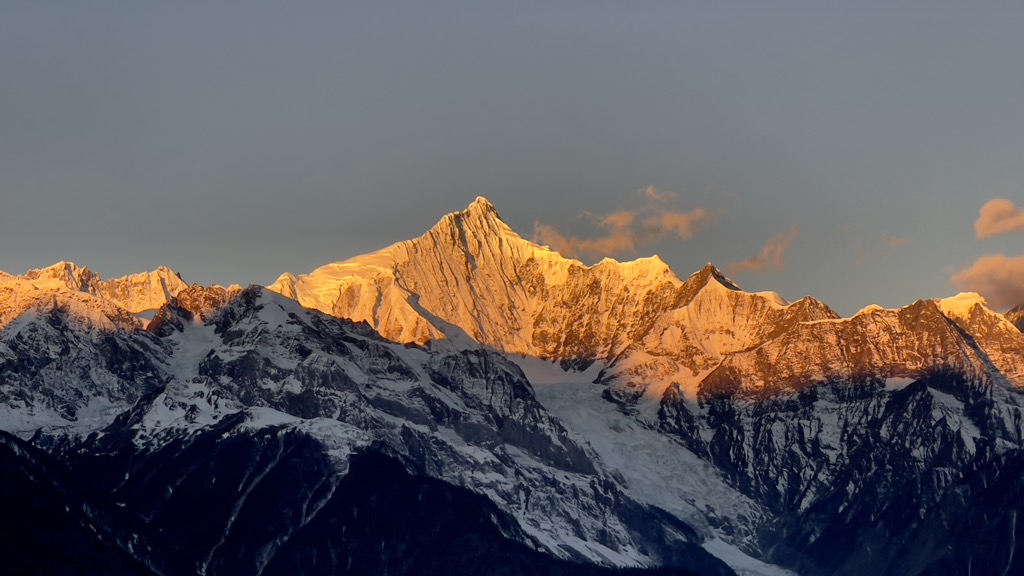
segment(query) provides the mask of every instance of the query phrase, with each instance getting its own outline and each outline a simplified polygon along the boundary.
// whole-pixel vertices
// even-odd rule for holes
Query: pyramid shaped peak
[[[481,196],[475,199],[466,209],[460,213],[454,214],[469,221],[477,221],[482,222],[488,225],[499,223],[504,226],[504,222],[502,220],[493,204],[485,198]]]
[[[498,235],[508,237],[519,237],[516,233],[509,228],[499,216],[494,206],[485,197],[477,197],[465,210],[447,214],[426,235],[439,232],[447,234],[454,230],[460,230],[465,234],[476,236]]]
[[[702,269],[692,275],[691,278],[700,286],[706,285],[713,280],[722,286],[730,290],[737,291],[741,291],[740,286],[727,277],[725,274],[712,263],[708,262]]]
[[[693,300],[699,294],[706,289],[710,289],[721,292],[721,291],[742,292],[741,288],[722,273],[722,272],[710,262],[693,274],[684,282],[683,291],[682,302],[687,303]]]
[[[467,212],[478,212],[476,213],[489,212],[496,213],[496,210],[493,204],[483,196],[479,196],[467,207]]]
[[[495,207],[485,198],[481,196],[476,198],[465,210],[448,213],[439,221],[439,225],[446,222],[469,221],[477,221],[487,223],[498,222],[502,222]]]

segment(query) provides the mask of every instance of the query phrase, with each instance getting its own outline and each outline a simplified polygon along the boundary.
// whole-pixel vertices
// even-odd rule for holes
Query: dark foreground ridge
[[[727,574],[732,572],[713,559],[684,568],[616,569],[555,559],[509,537],[519,533],[515,523],[486,498],[435,479],[410,474],[399,458],[373,451],[353,456],[348,474],[328,491],[331,465],[318,442],[301,435],[268,429],[217,441],[227,430],[220,427],[186,444],[176,442],[152,453],[137,452],[126,445],[116,452],[100,455],[82,451],[74,459],[74,475],[43,452],[0,431],[0,497],[7,527],[20,526],[0,542],[6,568],[17,574],[172,575],[204,574],[329,575],[411,575],[543,574],[573,576]],[[238,475],[255,472],[261,475],[260,484],[244,495],[226,489]],[[98,485],[116,484],[126,466],[136,470],[113,494],[120,504],[94,490]],[[313,519],[295,529],[309,497],[320,502]],[[261,552],[283,533],[290,535],[269,559]]]

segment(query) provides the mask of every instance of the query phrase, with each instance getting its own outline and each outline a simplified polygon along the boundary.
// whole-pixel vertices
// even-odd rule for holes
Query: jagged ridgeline
[[[1021,506],[1023,341],[1017,312],[997,314],[976,294],[920,301],[894,311],[872,306],[847,319],[811,297],[790,303],[774,293],[746,293],[711,264],[683,280],[656,257],[587,266],[522,238],[507,226],[490,203],[480,197],[465,211],[449,214],[423,236],[300,275],[285,274],[267,289],[189,285],[167,268],[111,281],[69,263],[0,279],[0,477],[3,485],[10,529],[32,525],[4,544],[16,572],[54,573],[85,566],[90,573],[139,574],[657,574],[970,574],[1022,572],[1016,518]]]

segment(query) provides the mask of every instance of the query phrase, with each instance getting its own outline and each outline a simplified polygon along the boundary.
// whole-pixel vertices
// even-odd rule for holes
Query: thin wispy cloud
[[[659,243],[673,237],[689,241],[701,226],[714,220],[714,214],[701,207],[688,211],[679,211],[670,208],[676,197],[670,192],[659,190],[652,186],[640,191],[644,203],[637,208],[617,211],[607,214],[584,212],[583,216],[591,220],[602,233],[591,237],[567,235],[552,226],[536,222],[534,228],[534,242],[546,245],[568,257],[588,256],[593,257],[634,254],[639,248]]]
[[[882,233],[882,240],[890,249],[896,250],[905,247],[909,242],[909,238],[896,236],[886,233]]]
[[[1001,198],[995,198],[982,206],[979,212],[979,216],[975,223],[976,236],[981,239],[999,235],[1024,232],[1024,210],[1020,209],[1011,201]]]
[[[853,256],[851,262],[852,266],[860,266],[868,259],[868,253],[864,246],[863,242],[859,239],[857,239],[854,244]]]
[[[991,307],[998,309],[1005,309],[1024,304],[1024,256],[1008,257],[1002,254],[984,256],[978,259],[970,266],[954,274],[951,279],[952,284],[966,290],[976,292],[985,297]]]
[[[765,244],[757,255],[746,260],[730,263],[727,268],[727,274],[736,275],[748,272],[759,273],[780,272],[785,270],[786,266],[785,255],[799,234],[799,229],[793,225],[788,232],[775,235]]]
[[[653,186],[649,186],[643,190],[643,194],[646,199],[651,202],[669,202],[675,200],[675,195],[671,192],[659,190]]]

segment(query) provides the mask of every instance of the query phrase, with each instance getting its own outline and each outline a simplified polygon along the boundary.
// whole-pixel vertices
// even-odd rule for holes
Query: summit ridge
[[[188,286],[176,272],[164,266],[160,266],[153,271],[128,275],[123,277],[105,280],[87,267],[81,267],[71,262],[62,261],[45,268],[30,270],[18,278],[22,280],[38,286],[47,285],[52,287],[62,284],[70,290],[84,292],[114,302],[134,314],[150,311],[155,311]]]
[[[783,380],[796,387],[823,374],[853,376],[865,370],[837,345],[861,333],[872,338],[887,332],[878,322],[896,323],[899,331],[913,334],[920,306],[844,319],[823,303],[808,296],[792,304],[773,292],[748,293],[710,262],[683,281],[657,256],[620,263],[608,258],[590,267],[526,240],[506,225],[491,203],[480,196],[464,210],[446,215],[423,236],[300,275],[285,274],[269,288],[330,315],[366,322],[385,337],[400,342],[469,341],[509,353],[574,363],[606,363],[604,378],[630,393],[658,397],[674,383],[693,401],[704,380],[754,350],[761,354],[786,341],[787,351],[796,346],[807,351],[787,355],[807,364],[807,368],[789,370]],[[1016,367],[1012,350],[1024,349],[1024,337],[976,296],[963,295],[931,304],[936,322],[951,321],[974,337],[972,343],[952,334],[948,349],[930,350],[920,362],[897,361],[899,376],[911,376],[932,365],[945,363],[942,353],[973,358],[961,361],[984,373],[983,365],[992,366],[998,376],[1024,387],[1024,370]],[[746,373],[751,383],[778,379],[778,375],[768,376],[764,358],[734,367]],[[916,350],[925,344],[903,340],[891,343],[895,350]],[[816,369],[809,355],[821,342],[832,343],[818,352]],[[988,339],[977,332],[984,325]]]
[[[658,257],[623,263],[606,260],[591,267],[525,240],[505,224],[488,200],[479,198],[465,210],[445,215],[434,227],[416,239],[400,242],[377,252],[321,267],[306,275],[285,275],[268,288],[297,299],[301,304],[333,315],[364,321],[390,339],[421,343],[452,337],[451,325],[478,343],[511,353],[563,359],[590,355],[595,348],[601,357],[609,357],[625,346],[624,334],[635,333],[671,304],[681,282]],[[579,315],[581,305],[588,311]]]

